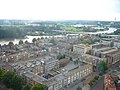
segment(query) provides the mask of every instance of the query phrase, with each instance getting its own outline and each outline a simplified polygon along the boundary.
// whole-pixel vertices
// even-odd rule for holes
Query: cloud
[[[0,9],[1,13],[0,14],[0,18],[17,19],[40,19],[44,20],[61,19],[81,19],[98,20],[110,20],[117,16],[119,16],[120,10],[119,8],[120,2],[119,0],[0,0]]]
[[[115,7],[114,8],[116,12],[120,13],[120,0],[116,0],[114,1],[115,3]]]

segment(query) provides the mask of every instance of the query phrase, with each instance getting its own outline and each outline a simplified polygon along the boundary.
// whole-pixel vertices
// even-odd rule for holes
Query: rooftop
[[[79,45],[74,45],[75,47],[82,48],[86,48],[87,46],[83,44],[77,44]]]
[[[107,50],[103,52],[100,53],[104,54],[111,53],[118,51],[118,49],[111,49]]]
[[[72,62],[69,62],[66,66],[61,69],[67,71],[68,71],[76,68],[80,66],[78,64],[74,64],[74,62],[70,61]]]
[[[106,74],[105,77],[105,88],[116,88],[116,86],[111,75]]]
[[[101,51],[102,52],[107,51],[113,49],[110,47],[105,47],[97,49],[97,51]]]

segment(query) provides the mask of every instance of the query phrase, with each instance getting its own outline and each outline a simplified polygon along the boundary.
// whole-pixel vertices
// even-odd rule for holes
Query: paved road
[[[104,84],[103,86],[104,82],[104,76],[95,86],[95,88],[94,86],[92,90],[103,90]],[[112,68],[111,66],[110,68],[107,72],[109,73],[115,69],[117,69],[117,67],[120,71],[120,66],[119,68],[120,64],[120,61],[118,62],[113,65],[112,64]]]
[[[92,90],[103,90],[104,84],[104,76],[93,88]],[[113,69],[118,67],[120,65],[120,61],[116,63],[106,72],[109,72]]]
[[[97,81],[99,82],[90,90],[103,90],[104,84],[104,78],[102,76],[101,80]]]

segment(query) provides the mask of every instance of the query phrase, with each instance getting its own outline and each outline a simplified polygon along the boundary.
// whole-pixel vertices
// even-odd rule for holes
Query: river
[[[6,44],[7,45],[10,41],[14,43],[14,44],[18,44],[20,40],[23,40],[24,43],[26,40],[31,43],[33,39],[34,38],[38,39],[39,37],[41,40],[41,37],[46,38],[51,38],[54,36],[25,36],[25,39],[18,39],[6,40],[4,39],[0,40],[0,44],[2,45]],[[55,35],[54,37],[65,37],[62,35]]]
[[[88,32],[91,34],[103,34],[108,33],[106,34],[112,33],[118,29],[114,28],[109,28],[109,30],[102,31],[96,32]]]
[[[35,38],[37,39],[38,38],[44,37],[42,38],[48,37],[46,38],[51,38],[54,36],[26,36],[26,39],[17,39],[11,40],[7,40],[3,39],[5,40],[0,40],[0,44],[2,45],[7,44],[11,41],[15,44],[18,44],[20,40],[23,40],[25,43],[26,40],[31,43],[34,37]],[[109,28],[109,30],[96,32],[88,32],[86,33],[93,34],[98,34],[111,33],[117,30],[116,28]],[[54,37],[66,37],[63,35],[55,35]]]

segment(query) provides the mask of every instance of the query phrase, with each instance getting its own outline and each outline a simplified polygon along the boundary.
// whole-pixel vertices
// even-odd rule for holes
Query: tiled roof
[[[111,75],[107,74],[106,74],[104,78],[105,82],[105,88],[116,88],[116,86]]]

